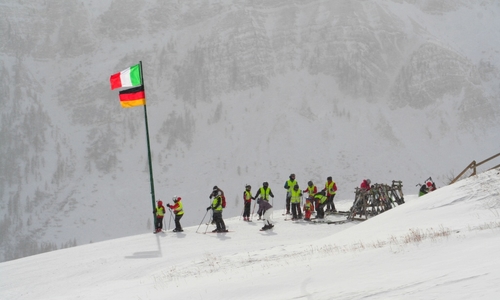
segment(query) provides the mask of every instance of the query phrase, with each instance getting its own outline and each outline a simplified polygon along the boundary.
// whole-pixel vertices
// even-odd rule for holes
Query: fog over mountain
[[[130,0],[48,1],[3,0],[0,5],[0,239],[1,260],[8,260],[48,250],[152,231],[152,209],[143,107],[121,109],[117,91],[110,91],[108,76],[143,61],[156,198],[169,202],[173,195],[182,196],[186,210],[183,225],[197,225],[202,220],[212,187],[216,184],[225,191],[229,202],[224,214],[233,217],[242,211],[241,194],[246,183],[255,189],[267,180],[275,193],[274,206],[283,209],[285,193],[282,185],[292,172],[303,188],[309,179],[322,186],[327,176],[333,176],[339,188],[337,199],[352,199],[356,188],[364,177],[383,184],[402,179],[405,193],[416,194],[416,185],[431,175],[439,187],[446,184],[473,160],[482,160],[500,151],[500,3],[496,1],[355,1],[283,0],[239,1],[134,1]]]

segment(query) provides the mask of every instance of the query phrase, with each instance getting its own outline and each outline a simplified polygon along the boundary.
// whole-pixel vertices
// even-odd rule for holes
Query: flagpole
[[[148,157],[149,165],[150,179],[151,195],[152,199],[153,217],[155,227],[156,225],[156,215],[154,211],[156,207],[155,202],[155,196],[154,185],[153,174],[152,163],[150,145],[149,132],[148,125],[147,112],[146,103],[145,101],[144,107],[145,121],[146,135],[147,143]],[[140,61],[140,65],[141,81],[144,88],[144,95],[146,94],[144,85],[143,74],[142,61]],[[146,96],[145,99],[147,99]]]

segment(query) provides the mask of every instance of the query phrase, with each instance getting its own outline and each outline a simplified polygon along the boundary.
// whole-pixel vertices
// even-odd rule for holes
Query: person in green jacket
[[[243,193],[244,206],[243,217],[244,221],[251,221],[250,218],[250,213],[251,201],[253,198],[251,191],[251,187],[250,185],[246,185],[245,187],[245,191]]]
[[[314,198],[319,204],[317,211],[317,218],[319,219],[323,219],[325,214],[324,209],[325,206],[327,201],[327,196],[325,195],[325,191],[320,191],[319,193],[315,194]]]
[[[155,222],[155,233],[161,232],[163,228],[163,219],[166,211],[162,201],[160,199],[157,203],[157,207],[154,209],[155,217],[156,215]]]
[[[295,178],[295,174],[291,173],[293,174],[290,174],[289,178],[290,179],[285,182],[284,187],[287,191],[286,198],[286,214],[290,214],[291,196],[291,192],[292,192],[294,187],[297,183],[296,179]]]
[[[265,201],[269,202],[270,198],[270,197],[274,199],[274,195],[270,187],[268,182],[263,182],[263,183],[262,187],[258,189],[256,195],[251,199],[254,199],[255,200],[260,198]],[[259,219],[260,221],[263,213],[261,209],[259,209],[257,213],[259,217],[258,221]]]
[[[326,208],[327,213],[328,212],[337,212],[337,211],[334,204],[334,199],[337,189],[336,183],[333,181],[331,176],[327,176],[327,181],[325,184],[325,188],[322,190],[326,192],[327,199]]]
[[[302,195],[303,195],[301,189],[300,191],[299,186],[297,183],[293,188],[290,194],[290,198],[292,214],[292,220],[295,220],[302,219],[302,213],[300,207],[300,202]]]
[[[212,209],[213,213],[213,219],[215,223],[216,227],[217,228],[211,232],[228,232],[222,217],[223,205],[222,205],[224,194],[224,192],[216,186],[214,186],[212,194],[210,195],[210,199],[214,198],[213,199],[211,206],[207,207],[207,211],[211,209]]]

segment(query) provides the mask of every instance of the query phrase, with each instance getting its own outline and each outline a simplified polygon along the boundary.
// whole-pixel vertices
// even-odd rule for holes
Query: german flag
[[[144,105],[146,104],[145,94],[143,85],[136,87],[125,90],[119,92],[120,104],[121,102],[122,107],[127,108]]]

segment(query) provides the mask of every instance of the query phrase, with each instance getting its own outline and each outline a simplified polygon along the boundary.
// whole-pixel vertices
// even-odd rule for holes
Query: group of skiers
[[[311,220],[311,215],[315,210],[317,213],[317,218],[323,219],[326,211],[330,212],[336,212],[335,206],[333,200],[337,190],[337,187],[331,176],[327,177],[327,180],[323,189],[320,192],[311,180],[303,191],[297,182],[295,174],[290,174],[289,179],[285,182],[284,187],[287,191],[285,203],[286,214],[292,215],[292,220],[296,220],[303,219],[307,221]],[[243,194],[244,207],[243,216],[243,221],[251,221],[250,214],[251,200],[257,200],[256,204],[259,204],[258,216],[264,220],[264,227],[260,230],[267,230],[275,227],[271,222],[270,218],[272,206],[269,202],[270,198],[275,198],[269,186],[268,182],[264,182],[262,186],[258,189],[256,194],[252,197],[251,186],[246,184]],[[301,200],[305,193],[309,194],[302,208],[301,206]],[[302,212],[304,210],[304,217]]]
[[[175,196],[172,199],[174,203],[173,205],[168,204],[166,205],[175,215],[174,223],[175,221],[175,227],[174,232],[182,232],[183,230],[181,226],[180,221],[184,214],[183,206],[181,197]],[[155,218],[155,233],[161,232],[163,229],[163,220],[166,210],[161,200],[159,200],[154,210]]]
[[[259,204],[259,211],[258,209],[259,218],[262,218],[264,225],[261,230],[267,230],[273,228],[274,226],[271,222],[270,218],[272,211],[272,206],[269,202],[270,197],[274,198],[274,195],[269,187],[268,182],[264,182],[261,188],[257,192],[255,196],[252,196],[250,184],[245,186],[245,191],[243,192],[244,208],[243,216],[245,221],[250,221],[250,212],[251,200],[257,200],[256,204]],[[212,192],[208,198],[213,199],[212,204],[206,209],[207,211],[212,210],[212,219],[216,226],[216,228],[211,232],[228,232],[222,217],[222,212],[225,207],[225,198],[224,193],[218,186],[214,186]]]
[[[292,220],[302,218],[302,214],[300,210],[300,198],[303,193],[308,193],[304,207],[306,214],[305,220],[310,220],[310,214],[315,211],[317,212],[317,218],[321,219],[324,218],[325,212],[337,212],[335,207],[334,200],[337,190],[337,184],[333,181],[331,176],[328,176],[322,190],[318,192],[318,189],[312,181],[308,181],[307,186],[303,191],[300,191],[298,184],[294,185],[295,179],[295,174],[291,174],[288,181],[285,183],[284,188],[287,189],[287,199],[286,210],[288,215],[290,212],[288,203],[292,203]]]
[[[211,205],[205,210],[209,211],[211,209],[213,210],[212,217],[213,222],[216,226],[216,229],[212,232],[226,232],[228,231],[223,220],[222,215],[223,208],[225,207],[225,198],[224,193],[221,189],[216,186],[214,186],[212,191],[209,196],[209,200],[213,198]],[[172,199],[174,203],[173,205],[167,204],[167,206],[175,216],[175,227],[173,232],[183,232],[180,220],[184,214],[183,206],[181,197],[175,196]],[[162,232],[163,228],[163,221],[166,210],[161,200],[158,200],[156,206],[154,210],[155,218],[155,229],[154,233]]]
[[[286,194],[285,207],[287,215],[292,215],[292,220],[296,220],[303,219],[307,221],[311,220],[312,213],[316,211],[316,218],[323,219],[326,212],[336,213],[337,211],[335,207],[334,200],[337,190],[337,186],[330,175],[328,176],[324,185],[323,189],[319,190],[312,180],[308,181],[306,188],[302,190],[297,182],[295,174],[291,173],[283,188],[288,192]],[[251,221],[251,212],[250,214],[252,200],[255,200],[259,207],[257,213],[259,220],[263,220],[264,224],[261,230],[267,230],[274,227],[270,218],[273,207],[269,200],[275,197],[268,182],[263,182],[262,186],[258,189],[255,195],[252,195],[251,186],[247,184],[243,193],[243,200],[244,204],[243,213],[243,221]],[[228,232],[222,216],[223,209],[225,208],[225,197],[224,193],[218,186],[214,186],[212,191],[209,196],[212,201],[210,206],[206,208],[207,212],[212,209],[212,220],[216,227],[212,232]],[[184,214],[181,197],[175,196],[172,198],[174,205],[167,204],[167,206],[175,216],[175,227],[174,232],[183,232],[180,222],[180,220]],[[161,200],[157,202],[157,206],[154,211],[156,217],[155,232],[161,232],[163,228],[163,220],[166,210]],[[359,188],[369,190],[370,188],[370,179],[364,179]],[[305,193],[307,193],[307,197],[303,206],[301,208],[301,200]]]
[[[243,217],[244,221],[251,221],[250,214],[251,200],[255,200],[259,207],[257,214],[259,215],[259,219],[263,219],[264,225],[261,230],[266,230],[270,229],[274,227],[270,219],[273,207],[271,203],[269,202],[270,198],[274,198],[274,195],[269,187],[269,183],[264,181],[261,189],[260,187],[255,195],[256,196],[252,196],[251,187],[250,185],[246,185],[243,194],[244,207],[243,212]]]
[[[337,187],[331,176],[328,176],[322,190],[318,192],[318,189],[312,181],[308,181],[307,186],[304,190],[301,190],[294,174],[292,173],[287,181],[285,182],[284,187],[287,191],[286,204],[285,206],[286,210],[286,214],[292,214],[292,220],[303,219],[301,208],[301,199],[304,193],[309,194],[302,209],[304,210],[305,214],[304,220],[310,221],[312,212],[316,211],[317,215],[316,217],[320,219],[324,218],[325,212],[337,212],[333,201],[337,191]]]

